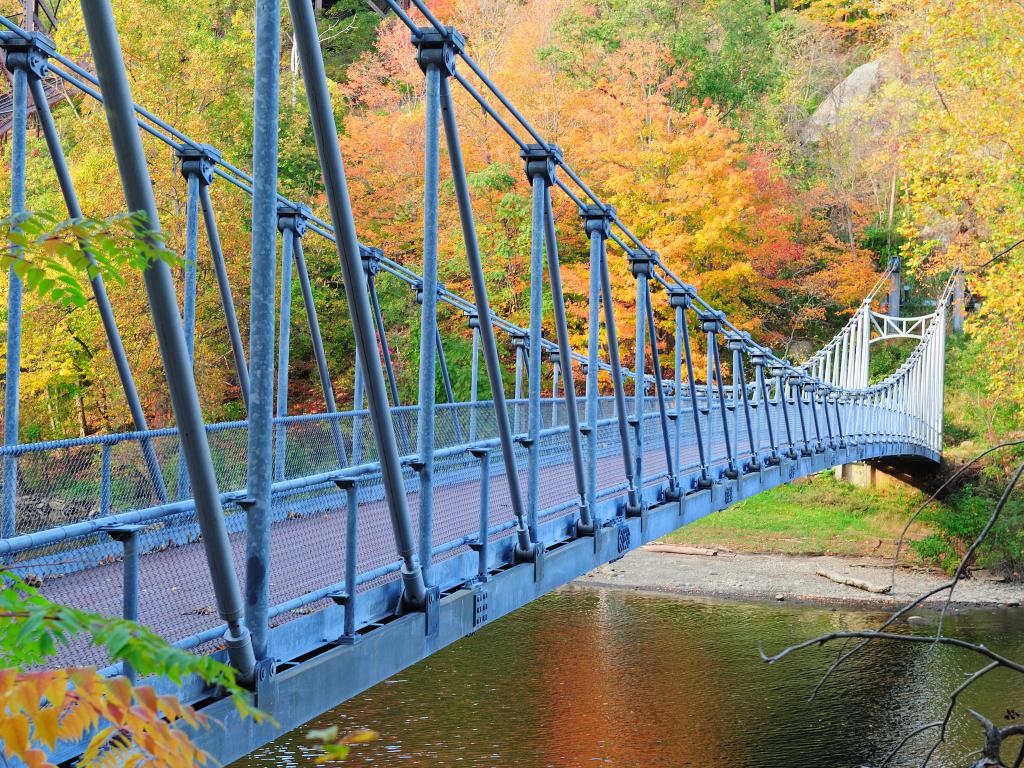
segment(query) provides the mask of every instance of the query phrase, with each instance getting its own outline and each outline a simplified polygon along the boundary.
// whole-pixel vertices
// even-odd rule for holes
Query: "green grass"
[[[667,542],[748,552],[776,552],[790,554],[828,554],[892,556],[895,542],[910,512],[922,498],[920,493],[909,488],[863,489],[836,479],[831,472],[766,491],[665,536]],[[914,536],[918,539],[926,533],[915,525]]]

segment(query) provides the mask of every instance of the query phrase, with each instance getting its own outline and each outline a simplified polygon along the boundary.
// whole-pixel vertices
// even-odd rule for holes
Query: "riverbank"
[[[889,585],[891,561],[878,557],[799,556],[776,554],[754,554],[720,551],[714,555],[674,554],[641,548],[574,581],[568,588],[601,588],[749,601],[776,601],[831,605],[859,605],[867,607],[892,607],[904,604],[948,579],[942,572],[915,567],[898,567],[894,589],[889,594],[877,594],[831,581],[816,574],[822,570],[877,585]],[[1010,607],[1020,610],[1024,587],[1021,583],[1004,583],[983,574],[958,584],[953,596],[953,604],[960,607]],[[942,602],[944,594],[934,602]]]

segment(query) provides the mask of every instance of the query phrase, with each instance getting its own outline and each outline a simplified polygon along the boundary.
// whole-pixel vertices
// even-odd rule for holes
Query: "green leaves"
[[[208,656],[199,656],[171,645],[147,628],[126,620],[110,618],[51,602],[23,579],[10,571],[0,570],[0,579],[3,583],[0,592],[0,668],[22,669],[43,663],[76,636],[87,636],[93,644],[105,648],[111,662],[127,662],[141,677],[158,676],[179,683],[188,676],[195,675],[210,684],[221,688],[231,696],[241,714],[260,721],[267,716],[250,706],[248,694],[237,682],[232,668]]]
[[[70,308],[81,307],[87,303],[86,283],[96,278],[123,284],[126,273],[133,270],[142,271],[153,261],[159,259],[173,265],[180,262],[180,258],[165,247],[161,235],[150,231],[143,213],[122,214],[103,219],[85,218],[62,220],[46,212],[29,212],[0,219],[0,235],[13,247],[0,254],[0,267],[11,267],[30,291]]]

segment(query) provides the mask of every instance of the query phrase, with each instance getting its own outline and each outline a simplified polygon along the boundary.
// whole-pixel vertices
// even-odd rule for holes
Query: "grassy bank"
[[[909,511],[923,499],[922,494],[911,489],[862,489],[837,479],[830,472],[769,490],[705,518],[666,537],[669,542],[747,552],[775,552],[787,554],[818,554],[891,556]],[[929,534],[927,530],[919,529],[913,534],[919,539]]]

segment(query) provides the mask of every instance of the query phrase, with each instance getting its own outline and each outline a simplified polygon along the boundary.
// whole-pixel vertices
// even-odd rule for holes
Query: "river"
[[[486,627],[235,764],[235,768],[312,765],[313,749],[305,738],[306,730],[337,724],[343,729],[366,727],[380,732],[378,741],[355,748],[343,766],[514,766],[518,767],[581,766],[749,768],[851,768],[878,760],[913,726],[942,717],[950,691],[983,662],[958,651],[924,645],[881,643],[856,658],[811,702],[808,695],[837,649],[813,649],[769,667],[760,660],[758,646],[771,651],[831,630],[865,628],[886,614],[843,608],[699,601],[616,591],[568,590],[551,594]],[[981,642],[1016,659],[1024,658],[1024,610],[964,611],[948,617],[947,633]],[[1024,678],[998,669],[961,700],[1004,725],[1008,707],[1024,712]],[[954,720],[948,749],[940,750],[930,764],[934,768],[960,768],[970,763],[963,756],[980,745],[980,729],[963,715]],[[931,740],[925,734],[892,766],[918,766]],[[927,632],[935,613],[920,612],[912,631]]]

